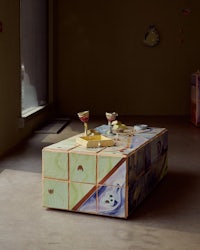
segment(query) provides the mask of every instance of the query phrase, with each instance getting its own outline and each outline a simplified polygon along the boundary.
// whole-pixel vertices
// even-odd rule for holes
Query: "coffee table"
[[[168,166],[167,162],[168,146],[168,132],[166,128],[156,128],[152,127],[133,136],[121,134],[117,139],[118,140],[115,146],[107,147],[88,148],[78,144],[76,139],[82,135],[80,134],[43,148],[42,153],[42,205],[47,208],[66,210],[76,212],[107,216],[127,219],[130,215],[153,189],[154,189],[167,173]],[[95,128],[102,133],[105,133],[105,125]]]

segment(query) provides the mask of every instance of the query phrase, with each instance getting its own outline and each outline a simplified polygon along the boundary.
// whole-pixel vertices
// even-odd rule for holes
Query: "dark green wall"
[[[20,61],[20,0],[0,0],[0,20],[3,26],[3,32],[0,33],[0,156],[6,153],[24,139],[31,134],[38,125],[49,117],[49,110],[46,110],[25,120],[21,118],[21,75],[20,68],[21,70]],[[52,83],[51,78],[52,70],[49,75],[50,88],[50,92],[52,92]],[[52,58],[50,53],[50,58],[49,63],[51,71],[52,69]],[[50,93],[50,104],[52,101],[52,93]],[[52,0],[49,0],[50,6],[52,9]],[[52,51],[52,40],[50,43],[50,48]],[[53,32],[50,30],[50,38]]]
[[[163,0],[100,0],[56,0],[54,8],[54,21],[55,27],[54,39],[55,93],[57,113],[73,115],[77,112],[88,109],[95,115],[103,115],[105,111],[112,110],[124,115],[188,115],[190,108],[190,75],[200,67],[200,60],[199,56],[200,40],[199,26],[200,20],[200,1],[191,1],[177,0],[173,1]],[[152,48],[144,45],[143,40],[148,27],[152,24],[156,25],[160,32],[161,42],[157,47]],[[182,9],[189,8],[192,12],[188,15],[183,15]]]

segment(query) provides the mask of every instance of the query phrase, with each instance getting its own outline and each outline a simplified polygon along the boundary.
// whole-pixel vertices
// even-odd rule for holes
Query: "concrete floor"
[[[102,249],[109,250],[119,249],[134,250],[152,249],[159,250],[198,250],[200,243],[200,129],[191,124],[186,117],[120,117],[122,121],[130,126],[139,123],[145,123],[150,126],[165,127],[169,130],[169,152],[168,157],[169,167],[168,174],[155,190],[151,193],[127,220],[55,210],[50,210],[42,207],[41,196],[41,151],[43,147],[83,131],[82,124],[77,120],[73,120],[61,133],[52,135],[42,134],[35,134],[25,141],[13,152],[1,159],[0,166],[0,250],[60,250],[64,249],[77,250],[98,250]],[[106,122],[104,118],[89,122],[91,128]]]

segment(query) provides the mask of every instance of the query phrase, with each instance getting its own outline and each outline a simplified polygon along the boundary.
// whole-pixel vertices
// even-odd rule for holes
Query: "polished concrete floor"
[[[82,125],[77,119],[72,119],[69,125],[58,134],[34,134],[9,154],[1,159],[0,166],[0,250],[47,250],[67,249],[76,250],[98,250],[102,249],[109,250],[120,249],[135,250],[151,249],[160,250],[196,250],[200,248],[200,129],[191,124],[187,117],[121,117],[122,121],[129,125],[144,123],[150,126],[163,127],[167,128],[169,132],[168,174],[159,185],[143,202],[134,212],[128,220],[54,210],[43,208],[41,201],[41,151],[43,147],[74,135],[82,131]],[[104,118],[91,120],[89,126],[94,127],[106,122]]]

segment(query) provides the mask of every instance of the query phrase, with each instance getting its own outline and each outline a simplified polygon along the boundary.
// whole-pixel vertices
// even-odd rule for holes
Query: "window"
[[[20,28],[21,72],[21,114],[23,118],[43,108],[47,104],[48,100],[48,33],[48,0],[21,0],[20,13]]]

